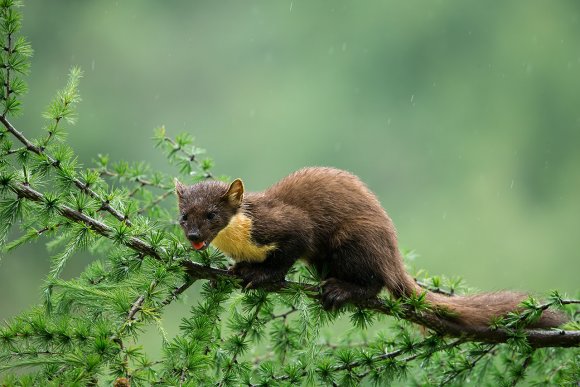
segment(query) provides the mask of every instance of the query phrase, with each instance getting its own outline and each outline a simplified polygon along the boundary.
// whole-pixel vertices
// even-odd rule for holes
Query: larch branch
[[[510,329],[496,329],[488,327],[468,327],[428,312],[416,311],[408,305],[403,305],[402,318],[426,327],[440,334],[463,338],[467,340],[490,343],[504,343],[514,336]],[[530,345],[535,348],[544,347],[573,347],[580,346],[580,331],[533,329],[524,329],[522,332],[526,337]],[[178,294],[184,291],[197,280],[203,279],[210,280],[221,277],[236,278],[233,274],[228,271],[196,263],[189,260],[183,260],[179,262],[190,277],[191,281],[179,288]],[[113,229],[102,222],[64,205],[60,205],[59,210],[63,216],[73,221],[85,224],[102,236],[112,239]],[[301,289],[312,298],[319,299],[320,286],[289,281],[282,281],[266,285],[264,289],[271,292],[281,292],[288,288]],[[139,238],[133,236],[122,242],[125,246],[161,261],[161,254],[146,242]],[[26,184],[18,183],[12,185],[13,191],[20,196],[36,202],[42,202],[44,198],[43,194],[33,189]],[[393,311],[379,297],[357,303],[356,306],[376,311],[388,315],[394,315]],[[565,300],[572,304],[575,300]]]

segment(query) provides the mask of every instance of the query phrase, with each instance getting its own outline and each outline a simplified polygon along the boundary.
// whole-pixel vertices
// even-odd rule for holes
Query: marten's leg
[[[265,260],[261,262],[243,263],[238,263],[232,268],[232,272],[242,278],[244,286],[248,288],[261,287],[268,283],[283,281],[287,273],[296,260],[305,256],[307,251],[311,251],[313,238],[314,226],[305,212],[295,207],[279,204],[283,207],[278,209],[267,206],[263,207],[258,206],[252,210],[256,211],[251,237],[254,241],[261,245],[275,244],[276,248],[269,252]]]
[[[336,310],[348,303],[353,303],[362,302],[374,298],[381,291],[382,286],[376,284],[372,284],[369,286],[364,286],[332,277],[322,282],[323,291],[322,294],[322,304],[325,310]]]
[[[323,273],[322,292],[322,303],[324,308],[328,310],[335,310],[350,302],[361,302],[375,297],[385,285],[384,281],[379,272],[377,265],[381,264],[381,258],[369,256],[371,253],[362,245],[350,242],[334,249],[327,258],[321,272]]]
[[[265,284],[279,282],[283,281],[290,268],[300,255],[298,252],[294,251],[278,249],[270,253],[263,262],[237,262],[231,270],[232,273],[242,278],[242,285],[246,288],[255,288],[264,286]]]

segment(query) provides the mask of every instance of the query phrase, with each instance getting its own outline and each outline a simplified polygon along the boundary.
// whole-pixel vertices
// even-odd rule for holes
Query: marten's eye
[[[216,214],[215,212],[209,212],[206,214],[206,218],[209,220],[211,220],[215,218]]]
[[[181,214],[181,216],[180,221],[183,222],[187,221],[188,216],[187,213],[185,213]]]

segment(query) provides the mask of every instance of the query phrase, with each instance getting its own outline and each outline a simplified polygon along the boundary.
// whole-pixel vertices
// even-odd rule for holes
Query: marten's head
[[[207,181],[187,186],[175,179],[175,189],[179,204],[180,218],[179,222],[192,246],[197,250],[204,250],[221,230],[227,226],[233,216],[239,211],[243,200],[244,186],[240,179],[234,180],[231,184],[215,181]]]

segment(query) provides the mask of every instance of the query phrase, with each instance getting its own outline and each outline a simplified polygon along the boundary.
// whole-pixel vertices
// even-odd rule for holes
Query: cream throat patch
[[[246,215],[240,212],[232,217],[228,225],[220,231],[211,243],[221,251],[236,261],[257,262],[263,262],[266,258],[268,253],[276,248],[276,244],[260,245],[255,244],[251,237],[252,223],[252,219]]]

